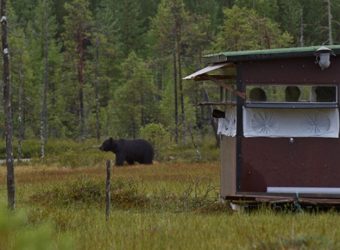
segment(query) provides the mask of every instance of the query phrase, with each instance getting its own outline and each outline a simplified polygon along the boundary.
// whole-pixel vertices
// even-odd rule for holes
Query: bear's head
[[[115,153],[117,152],[117,148],[118,146],[116,141],[111,137],[109,139],[105,140],[99,148],[102,151],[111,151]]]

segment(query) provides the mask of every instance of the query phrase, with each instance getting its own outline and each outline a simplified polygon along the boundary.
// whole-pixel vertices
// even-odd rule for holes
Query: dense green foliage
[[[208,87],[194,83],[182,81],[183,76],[202,66],[202,56],[207,53],[231,50],[255,49],[324,44],[329,40],[329,27],[326,1],[312,0],[275,0],[271,1],[253,0],[203,1],[181,0],[166,1],[108,0],[60,0],[56,1],[44,0],[12,0],[9,9],[9,15],[11,63],[11,74],[14,126],[14,133],[19,140],[40,138],[46,129],[46,139],[61,138],[73,139],[100,138],[108,136],[130,138],[141,137],[141,128],[151,123],[160,124],[172,141],[182,144],[189,144],[193,134],[212,132],[209,121],[210,110],[196,105],[201,100]],[[340,0],[331,0],[331,8],[333,20],[332,33],[335,44],[340,41],[337,18],[340,14]],[[4,138],[4,127],[0,125],[0,135]],[[210,91],[209,96],[218,95],[218,91]],[[3,124],[3,115],[0,115],[0,124]]]
[[[219,183],[218,152],[210,123],[210,108],[197,106],[198,102],[209,97],[219,98],[219,88],[213,85],[181,81],[184,76],[203,66],[203,55],[223,51],[316,45],[340,42],[339,22],[340,12],[340,0],[142,0],[9,0],[8,15],[14,134],[14,158],[31,158],[30,162],[20,162],[16,165],[17,199],[19,207],[14,214],[0,207],[0,249],[262,249],[339,249],[340,231],[338,225],[339,213],[305,213],[293,214],[288,211],[280,213],[264,210],[254,213],[231,213],[229,205],[219,202]],[[114,154],[99,152],[97,144],[106,136],[129,138],[141,137],[149,140],[155,147],[155,164],[151,166],[113,168],[111,192],[111,217],[107,223],[104,216],[105,159],[114,159]],[[0,159],[5,158],[4,106],[0,106]],[[6,204],[5,167],[0,167],[0,204]],[[331,3],[331,17],[327,11],[327,3]],[[41,144],[46,141],[42,155]],[[203,161],[211,164],[193,164]],[[67,236],[72,236],[72,243]]]

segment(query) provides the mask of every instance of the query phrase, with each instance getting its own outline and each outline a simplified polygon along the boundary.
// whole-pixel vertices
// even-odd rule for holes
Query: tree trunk
[[[183,144],[186,144],[186,121],[185,114],[184,97],[182,80],[181,57],[181,29],[182,21],[180,15],[180,11],[179,6],[174,5],[172,10],[173,12],[175,24],[174,29],[174,39],[175,45],[174,43],[175,57],[175,63],[177,66],[177,74],[174,76],[176,77],[178,81],[179,93],[180,100],[181,114],[181,120],[182,138]]]
[[[134,117],[132,121],[132,135],[133,139],[136,139],[136,135],[137,131],[136,133],[137,127],[135,117]]]
[[[326,3],[327,1],[327,7],[328,23],[328,35],[329,45],[333,45],[333,41],[332,28],[332,21],[331,4],[331,0],[327,0]]]
[[[183,144],[186,144],[186,123],[185,110],[184,97],[182,80],[181,65],[181,55],[179,46],[179,42],[177,42],[176,50],[176,54],[178,69],[178,82],[180,94],[181,115],[182,132],[182,136]]]
[[[79,86],[78,87],[79,108],[79,117],[80,139],[83,140],[85,135],[85,123],[84,118],[85,120],[84,113],[84,96],[83,92],[84,84],[84,52],[83,43],[84,37],[82,31],[78,31],[77,41],[78,43],[78,56],[79,58],[77,67],[78,79]]]
[[[301,8],[300,24],[300,46],[303,47],[304,45],[304,15],[303,8]]]
[[[53,120],[56,115],[57,103],[56,83],[53,81],[52,81],[48,84],[51,86],[49,86],[50,104],[51,105],[50,107],[52,112],[51,116]],[[54,138],[57,137],[58,133],[60,134],[59,128],[58,130],[55,123],[54,126],[49,125],[49,135]]]
[[[22,142],[24,138],[24,130],[25,132],[24,123],[24,110],[23,106],[24,92],[24,86],[23,67],[23,63],[22,56],[20,61],[19,76],[19,84],[18,103],[18,120],[19,124],[18,139],[18,160],[19,162],[22,158]]]
[[[46,8],[44,14],[44,19],[45,21],[43,35],[44,33],[44,40],[43,38],[44,44],[43,52],[44,64],[43,86],[42,92],[42,96],[41,119],[40,123],[41,125],[40,130],[41,148],[41,152],[40,154],[41,158],[45,158],[45,147],[47,136],[47,96],[48,90],[49,72],[48,51],[49,47],[48,40],[48,29],[47,25],[48,25],[46,13]]]
[[[7,37],[7,28],[6,5],[6,0],[2,0],[0,6],[1,18],[2,36],[1,34],[3,57],[3,91],[4,99],[5,125],[6,149],[7,180],[8,207],[8,208],[14,211],[15,207],[15,180],[13,158],[12,133],[13,133],[12,120],[11,94],[10,76],[10,72],[9,68],[10,64],[9,59],[9,51]]]
[[[99,92],[98,88],[99,84],[99,72],[98,68],[99,60],[99,40],[97,37],[96,42],[96,47],[95,66],[95,79],[94,83],[95,95],[95,104],[96,122],[96,138],[98,143],[100,140],[100,127],[99,114],[100,110],[99,99]]]
[[[178,143],[178,102],[177,85],[177,69],[176,56],[176,52],[174,51],[173,55],[174,73],[174,93],[175,111],[175,141],[177,145]]]
[[[158,64],[155,66],[156,76],[156,81],[159,92],[161,92],[163,89],[163,77],[165,69],[164,62],[160,60]],[[161,97],[157,95],[157,99],[160,100],[161,100]]]
[[[146,116],[144,111],[145,109],[145,103],[144,92],[141,92],[141,97],[140,101],[141,100],[140,104],[141,110],[140,109],[141,115],[141,126],[144,127],[146,123]]]

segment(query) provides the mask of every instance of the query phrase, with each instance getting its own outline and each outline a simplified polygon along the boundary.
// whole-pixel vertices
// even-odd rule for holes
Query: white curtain
[[[318,137],[339,138],[339,114],[338,109],[271,109],[249,108],[243,108],[243,129],[245,137]]]
[[[219,118],[218,121],[218,127],[217,134],[220,135],[230,136],[232,137],[236,136],[236,107],[228,107],[225,112],[225,118]]]

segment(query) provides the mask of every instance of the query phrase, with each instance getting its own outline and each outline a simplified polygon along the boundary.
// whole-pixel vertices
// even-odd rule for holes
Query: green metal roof
[[[209,63],[227,62],[231,62],[251,60],[260,60],[280,58],[304,57],[309,56],[314,56],[315,51],[322,46],[321,44],[320,46],[302,47],[287,48],[283,48],[260,50],[233,51],[227,52],[223,52],[214,54],[206,55],[205,58]],[[340,45],[323,45],[331,49],[336,55],[340,53]]]

